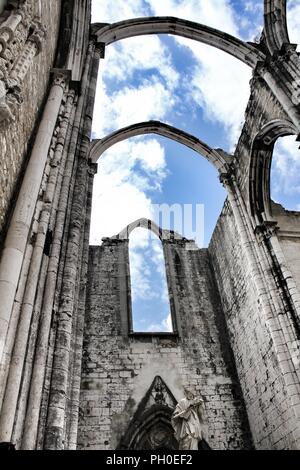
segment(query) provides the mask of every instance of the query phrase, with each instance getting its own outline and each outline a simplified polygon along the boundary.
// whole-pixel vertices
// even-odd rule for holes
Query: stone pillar
[[[12,10],[7,19],[0,25],[0,54],[4,52],[9,42],[13,39],[15,31],[25,16],[26,12],[25,8],[18,8],[20,9]]]
[[[17,104],[22,102],[21,90],[23,81],[30,66],[35,56],[40,52],[46,32],[45,27],[36,19],[30,24],[30,15],[28,12],[27,3],[23,7],[13,10],[10,15],[0,27],[0,52],[4,57],[7,56],[16,59],[9,73],[10,68],[2,67],[0,77],[0,122],[6,121],[10,121],[14,119],[15,107]],[[32,31],[17,58],[14,57],[14,50],[10,51],[10,44],[14,37],[15,33],[21,22],[25,23],[27,30],[30,25]]]
[[[28,340],[37,288],[40,276],[40,272],[46,238],[50,219],[51,209],[58,173],[59,164],[62,158],[62,154],[68,126],[68,120],[72,111],[73,99],[68,101],[64,110],[64,116],[61,120],[57,138],[55,137],[56,144],[53,156],[53,164],[50,170],[44,202],[44,206],[41,213],[29,271],[20,314],[20,318],[17,331],[5,396],[1,412],[0,425],[1,432],[6,433],[6,440],[11,440],[11,436],[15,419],[21,381],[24,371],[24,363],[28,344]]]
[[[33,26],[35,31],[30,35],[24,46],[23,50],[21,54],[18,58],[12,70],[10,77],[20,83],[23,81],[32,62],[35,56],[38,55],[41,50],[43,41],[46,35],[46,28],[39,22],[35,22]]]
[[[22,443],[22,449],[27,450],[35,449],[38,432],[41,405],[48,355],[48,346],[51,324],[53,320],[53,309],[55,298],[58,294],[57,289],[59,263],[64,263],[64,255],[61,253],[63,241],[68,231],[68,223],[66,222],[68,209],[72,202],[72,183],[76,173],[77,162],[75,157],[77,149],[82,117],[84,109],[89,80],[91,56],[92,55],[88,54],[84,72],[82,79],[82,93],[78,100],[68,151],[68,156],[64,173],[53,237],[53,240],[45,286],[43,302],[41,312],[41,321],[37,338],[37,342],[32,375]],[[39,425],[44,427],[44,421]]]
[[[52,376],[46,429],[45,434],[45,449],[64,449],[64,440],[66,420],[66,410],[67,396],[70,383],[70,364],[71,346],[73,339],[73,327],[76,322],[75,316],[77,312],[76,297],[78,277],[82,255],[80,248],[86,221],[86,206],[88,186],[88,158],[96,83],[100,57],[100,51],[94,51],[94,46],[89,46],[94,56],[89,76],[89,88],[83,120],[81,143],[78,156],[79,160],[74,191],[68,240],[61,293],[61,299],[52,372]]]
[[[56,76],[52,85],[37,134],[30,158],[12,217],[5,242],[0,263],[0,296],[1,300],[0,309],[0,363],[2,363],[2,356],[11,314],[14,302],[28,237],[42,179],[45,166],[63,95],[65,87],[65,75],[61,74]]]
[[[72,369],[72,378],[70,386],[70,401],[68,413],[68,420],[65,440],[66,444],[65,448],[69,450],[76,450],[77,445],[79,406],[81,379],[81,371],[83,348],[83,336],[85,319],[86,303],[86,282],[88,269],[89,247],[90,224],[92,204],[92,199],[94,176],[97,172],[97,164],[90,163],[88,174],[87,209],[84,234],[83,239],[83,251],[81,263],[80,282],[78,294],[77,321],[75,326],[73,346]]]

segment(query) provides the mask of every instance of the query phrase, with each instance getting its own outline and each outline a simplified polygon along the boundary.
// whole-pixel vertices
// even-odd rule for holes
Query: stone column
[[[61,74],[56,76],[52,85],[37,134],[30,158],[12,217],[4,245],[0,265],[0,296],[1,300],[0,307],[0,363],[2,363],[2,356],[11,314],[22,265],[28,237],[36,204],[45,166],[63,95],[65,87],[65,75]]]
[[[72,364],[72,378],[70,386],[70,402],[68,412],[68,420],[65,439],[66,443],[65,447],[69,450],[76,450],[77,444],[79,409],[81,377],[81,370],[83,347],[83,338],[85,318],[86,296],[86,283],[88,267],[90,226],[92,203],[92,197],[94,176],[97,172],[97,164],[90,163],[88,174],[87,206],[85,226],[83,241],[83,251],[81,265],[80,282],[78,296],[77,321],[75,325]]]
[[[38,431],[40,412],[47,361],[48,351],[48,346],[51,324],[53,317],[53,308],[55,297],[57,294],[57,286],[59,263],[63,262],[64,258],[61,254],[61,250],[64,237],[68,228],[66,221],[66,214],[71,203],[70,189],[76,168],[77,163],[75,158],[81,121],[85,103],[89,77],[91,57],[89,53],[87,58],[83,77],[82,78],[82,88],[83,92],[78,100],[68,152],[68,156],[64,173],[54,230],[52,248],[50,256],[43,301],[41,313],[41,321],[37,338],[37,342],[32,375],[22,443],[22,449],[27,450],[35,449]]]
[[[11,79],[15,79],[17,82],[21,83],[24,79],[31,64],[35,56],[38,55],[42,47],[42,43],[45,38],[46,34],[46,27],[39,22],[35,22],[33,25],[34,29],[33,33],[29,37],[27,41],[24,46],[23,50],[21,54],[18,58],[14,66],[10,75]]]
[[[70,363],[71,343],[73,339],[73,326],[77,322],[73,320],[77,311],[76,296],[78,277],[78,270],[81,261],[80,244],[84,232],[86,217],[86,205],[88,186],[88,157],[96,82],[99,64],[100,52],[96,51],[92,63],[89,79],[89,88],[84,116],[83,124],[77,174],[72,204],[71,221],[66,255],[61,293],[61,299],[52,372],[52,377],[48,411],[47,424],[45,434],[45,449],[64,449],[64,436],[66,420],[66,406],[70,377]],[[89,48],[94,50],[94,46]]]
[[[17,104],[22,102],[22,84],[35,56],[38,55],[41,50],[43,41],[46,35],[46,28],[38,21],[36,21],[32,24],[33,32],[29,37],[24,45],[21,53],[14,64],[9,76],[0,80],[0,122],[5,121],[9,121],[14,119],[14,109]],[[17,24],[15,19],[14,25]]]
[[[68,126],[68,121],[72,110],[73,100],[69,100],[64,111],[64,115],[61,119],[60,126],[56,142],[53,158],[54,164],[51,168],[48,180],[47,190],[44,199],[44,206],[40,215],[40,219],[35,242],[23,300],[13,353],[6,390],[5,397],[1,411],[0,426],[1,433],[5,434],[5,440],[10,442],[14,422],[22,376],[24,371],[24,362],[28,345],[28,339],[36,295],[44,249],[45,242],[50,219],[51,209],[58,172],[59,163],[62,158],[62,154]]]
[[[297,101],[295,101],[295,97],[292,96],[292,93],[288,94],[283,88],[280,84],[280,81],[274,72],[274,70],[270,70],[266,65],[260,65],[257,69],[258,74],[262,77],[269,87],[272,92],[279,102],[288,116],[296,127],[300,133],[300,122],[299,101],[297,97]],[[299,82],[300,75],[298,80]]]
[[[26,14],[25,8],[18,8],[20,9],[12,10],[7,19],[0,25],[0,53],[4,52],[6,48],[8,43],[13,39],[15,31],[21,22],[24,18]]]

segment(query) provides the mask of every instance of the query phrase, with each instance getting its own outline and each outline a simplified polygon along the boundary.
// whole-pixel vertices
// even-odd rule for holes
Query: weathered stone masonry
[[[50,77],[50,71],[53,65],[58,37],[60,8],[61,0],[56,0],[49,2],[43,2],[43,8],[39,11],[37,1],[25,2],[20,14],[15,9],[11,10],[7,19],[2,22],[0,17],[0,40],[2,47],[0,61],[0,146],[1,150],[0,195],[0,231],[5,230],[5,225],[10,214],[9,207],[15,194],[17,194],[17,184],[20,180],[21,174],[28,159],[32,144],[32,134],[40,116],[42,107],[48,88]],[[29,47],[35,43],[30,40],[30,29],[34,22],[35,18],[39,18],[41,31],[43,34],[42,41],[34,59],[30,61],[25,47],[26,41]],[[23,63],[28,68],[24,77],[18,77],[17,62],[22,60],[22,52],[25,56]],[[6,23],[15,16],[16,21],[5,27]],[[1,39],[6,39],[6,31],[8,39],[2,42]]]
[[[241,244],[236,238],[237,234],[237,229],[230,206],[226,204],[219,220],[209,248],[211,255],[218,286],[229,332],[229,335],[246,404],[251,428],[253,432],[255,447],[263,449],[274,448],[283,449],[288,448],[293,418],[284,381],[279,369],[280,353],[284,356],[285,346],[282,334],[281,322],[285,320],[278,318],[278,323],[268,321],[264,314],[262,306],[258,299],[252,280],[251,269],[243,252]],[[279,344],[276,348],[272,338],[274,334],[279,340]],[[296,382],[291,378],[294,393],[296,393]],[[294,347],[297,355],[297,346],[290,344],[290,348]]]
[[[138,416],[151,394],[153,384],[164,384],[170,405],[147,409],[147,426],[152,422],[170,429],[170,414],[185,385],[204,395],[207,418],[207,440],[212,448],[300,449],[300,214],[287,211],[270,200],[270,169],[275,142],[280,136],[300,134],[299,55],[288,37],[285,0],[264,0],[264,28],[259,44],[247,43],[208,26],[170,17],[132,19],[111,25],[91,24],[91,0],[61,0],[40,2],[35,0],[7,0],[0,11],[0,228],[0,441],[12,442],[19,449],[104,449],[148,443],[144,426],[140,442]],[[93,181],[97,160],[107,148],[124,139],[146,133],[158,133],[188,146],[215,166],[228,195],[208,250],[188,250],[189,242],[184,240],[163,241],[171,305],[177,328],[174,335],[133,335],[130,329],[130,291],[127,243],[122,237],[105,240],[101,247],[89,247],[89,230]],[[199,138],[157,121],[136,123],[95,142],[91,141],[92,116],[99,65],[109,44],[123,38],[148,34],[175,34],[219,48],[252,67],[251,93],[245,116],[245,123],[234,155],[209,147]]]
[[[107,240],[99,247],[90,247],[87,295],[87,308],[80,404],[79,439],[79,448],[108,449],[117,447],[130,424],[138,405],[146,393],[156,375],[160,375],[178,400],[185,386],[203,395],[206,405],[207,418],[209,425],[208,436],[210,445],[215,449],[249,448],[251,444],[244,407],[227,336],[223,316],[207,250],[187,250],[188,241],[164,242],[168,280],[175,306],[174,312],[179,333],[160,335],[138,333],[129,335],[129,328],[124,329],[122,315],[127,315],[127,306],[120,305],[128,300],[122,296],[122,285],[127,284],[121,276],[129,270],[128,259],[128,242],[124,240]],[[125,258],[126,270],[117,269]]]

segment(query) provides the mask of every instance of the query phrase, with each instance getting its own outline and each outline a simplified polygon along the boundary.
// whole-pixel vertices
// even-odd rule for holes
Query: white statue
[[[191,391],[185,389],[185,395],[186,397],[179,401],[175,409],[171,419],[171,422],[175,432],[175,437],[179,444],[179,450],[198,450],[198,442],[204,438],[204,433],[203,418],[204,414],[203,401],[201,397],[195,397]]]

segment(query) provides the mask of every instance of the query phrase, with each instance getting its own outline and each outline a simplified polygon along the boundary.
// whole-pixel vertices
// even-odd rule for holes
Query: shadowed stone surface
[[[170,421],[175,402],[182,398],[184,386],[203,396],[208,430],[206,448],[221,449],[300,449],[300,212],[287,211],[270,200],[270,171],[274,146],[279,137],[300,134],[300,60],[295,46],[289,42],[286,20],[286,2],[282,0],[264,0],[264,29],[259,43],[247,43],[212,28],[172,17],[131,19],[111,25],[91,23],[91,0],[9,0],[0,4],[0,411],[0,441],[19,449],[107,449],[163,445],[175,447]],[[218,169],[220,180],[228,194],[208,249],[199,250],[193,242],[172,236],[166,240],[164,227],[154,229],[163,242],[170,303],[175,327],[173,334],[133,334],[131,330],[131,303],[127,238],[131,230],[140,225],[150,227],[146,218],[132,223],[119,236],[105,239],[101,247],[88,247],[95,163],[104,150],[119,141],[144,133],[158,133],[190,147],[206,158]],[[106,45],[123,38],[148,33],[176,34],[203,42],[231,54],[252,68],[251,91],[242,132],[232,157],[221,149],[212,149],[197,137],[156,121],[133,124],[95,142],[91,141],[92,118],[100,60],[104,59]]]

